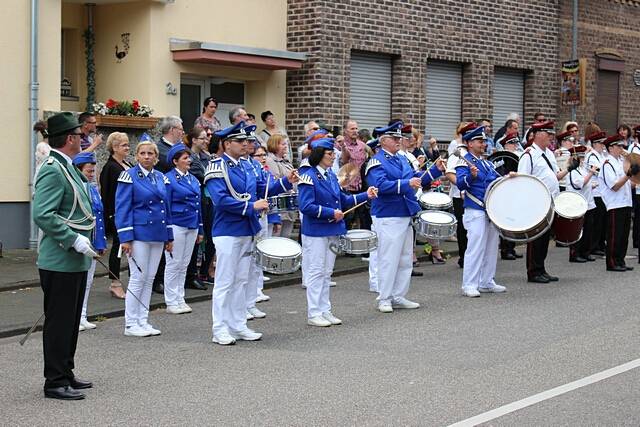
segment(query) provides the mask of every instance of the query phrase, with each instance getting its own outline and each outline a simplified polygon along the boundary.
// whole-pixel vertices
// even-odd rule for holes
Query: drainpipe
[[[33,126],[38,119],[38,98],[39,94],[38,71],[38,32],[39,10],[39,0],[31,0],[31,16],[30,39],[30,90],[29,113],[29,126],[28,130],[30,137],[29,162],[29,177],[30,219],[31,213],[32,195],[34,191],[34,184],[33,179],[35,171],[35,149],[38,142],[36,132],[33,131]],[[37,248],[37,240],[38,230],[31,218],[30,223],[30,232],[29,245],[31,249]]]
[[[577,47],[578,39],[578,0],[573,0],[573,18],[572,27],[573,25],[572,32],[572,59],[578,59]],[[576,105],[572,105],[571,112],[571,120],[576,122],[576,113],[577,109]]]

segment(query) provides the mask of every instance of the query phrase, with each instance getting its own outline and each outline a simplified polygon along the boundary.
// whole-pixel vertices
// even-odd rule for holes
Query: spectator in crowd
[[[509,119],[505,124],[506,132],[499,137],[496,136],[494,143],[498,150],[504,150],[504,144],[503,144],[506,134],[514,133],[519,135],[519,124],[517,120]]]
[[[531,133],[531,127],[526,129],[526,130],[522,138],[522,145],[526,147],[526,146],[530,145],[533,138],[533,133]],[[536,112],[533,117],[534,119],[534,123],[542,123],[546,121],[546,117],[544,113],[540,112]],[[555,150],[555,140],[552,144],[552,148],[549,149]],[[565,131],[567,130],[562,130]]]
[[[182,140],[184,133],[182,121],[178,116],[168,116],[163,118],[160,124],[160,129],[162,136],[157,144],[159,155],[158,162],[155,168],[164,174],[174,168],[167,161],[166,156],[171,147]]]
[[[619,125],[617,129],[617,133],[622,137],[625,142],[627,146],[628,146],[634,143],[633,134],[629,125],[623,123]]]
[[[358,132],[358,139],[366,143],[367,142],[372,139],[371,132],[367,129],[359,129]]]
[[[102,142],[102,135],[96,133],[97,122],[95,113],[84,112],[79,115],[78,120],[81,125],[82,136],[81,139],[81,150],[87,152],[94,152]]]
[[[266,163],[269,172],[277,179],[287,176],[294,168],[290,161],[286,157],[288,143],[285,135],[275,134],[270,137],[267,141],[267,151],[268,151]],[[285,212],[280,215],[282,224],[279,236],[284,237],[290,237],[293,225],[297,217],[297,212]],[[270,226],[271,235],[278,236],[273,231],[273,227]]]
[[[268,110],[261,113],[261,119],[265,125],[265,129],[260,132],[258,136],[262,141],[267,141],[272,136],[278,134],[283,136],[288,140],[288,136],[285,129],[278,127],[274,114]],[[292,152],[289,142],[287,146],[287,151],[285,154],[288,160],[292,161],[293,157]]]
[[[211,132],[215,132],[222,128],[221,124],[215,116],[218,107],[218,103],[214,97],[208,97],[204,100],[203,105],[202,114],[195,120],[194,127],[199,127],[205,129],[211,130]]]
[[[39,142],[36,146],[35,155],[35,171],[33,181],[35,183],[38,172],[41,166],[44,161],[49,155],[51,148],[48,143],[47,122],[45,121],[39,121],[34,124],[33,130],[41,134],[43,140]]]
[[[358,123],[354,120],[347,120],[343,127],[343,134],[335,138],[335,144],[341,152],[341,159],[340,163],[341,167],[351,164],[355,171],[344,184],[343,190],[350,194],[360,194],[363,186],[363,180],[361,174],[361,169],[367,159],[366,143],[358,138]],[[359,228],[370,228],[371,221],[365,206],[360,206],[344,219],[348,229]]]
[[[243,106],[235,106],[229,113],[229,120],[232,125],[234,125],[242,121],[246,123],[249,118],[248,114]]]
[[[480,126],[484,126],[484,132],[486,136],[486,155],[490,155],[496,150],[496,146],[493,137],[492,124],[491,120],[485,118],[480,120],[479,119]]]
[[[321,129],[316,121],[311,120],[307,122],[304,126],[305,140],[313,133]],[[310,150],[306,143],[301,143],[297,149],[297,154],[298,166],[304,158],[308,157]]]
[[[116,191],[118,184],[117,180],[121,173],[133,166],[126,160],[130,152],[130,144],[127,134],[122,132],[113,132],[107,137],[106,148],[110,155],[106,163],[102,168],[99,179],[101,196],[104,207],[104,216],[106,232],[107,236],[112,237],[112,243],[109,255],[109,267],[110,273],[109,277],[111,281],[110,290],[110,294],[114,297],[120,299],[124,299],[125,295],[120,278],[120,269],[121,263],[118,255],[120,244],[119,237],[115,225],[115,201]]]
[[[419,160],[421,155],[425,157],[425,162],[421,166],[422,169],[425,169],[429,161],[433,162],[440,157],[440,152],[438,147],[436,138],[432,137],[427,141],[425,142],[424,134],[421,133],[417,128],[413,128],[412,131],[413,140],[415,141],[415,147],[413,151],[414,156]]]
[[[504,126],[497,131],[494,136],[494,142],[498,142],[501,140],[505,133],[509,132],[510,128],[512,131],[513,127],[512,122],[515,121],[518,126],[517,130],[521,123],[521,119],[518,113],[510,113],[508,116]]]

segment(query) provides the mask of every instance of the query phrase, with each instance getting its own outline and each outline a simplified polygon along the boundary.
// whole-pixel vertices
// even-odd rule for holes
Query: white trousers
[[[237,237],[233,236],[218,236],[212,238],[216,249],[217,262],[215,276],[215,284],[213,289],[212,310],[213,325],[212,330],[214,337],[224,332],[238,332],[246,330],[246,291],[252,260],[251,252],[253,243],[252,236]]]
[[[301,262],[301,274],[302,286],[305,287],[307,286],[306,275],[305,271],[308,271],[308,261],[307,257],[303,256]],[[303,216],[302,212],[299,212],[300,227],[302,230]],[[303,239],[304,238],[302,234],[301,235],[301,239]]]
[[[174,225],[173,230],[174,239],[172,253],[165,251],[165,256],[166,264],[164,278],[164,292],[165,302],[167,306],[178,306],[185,303],[184,297],[185,293],[185,279],[188,265],[189,265],[197,236],[198,230]]]
[[[476,209],[465,209],[463,217],[463,223],[464,227],[467,231],[468,241],[464,263],[462,290],[476,290],[479,288],[490,288],[495,285],[494,278],[496,270],[497,259],[499,240],[499,235],[496,227],[492,224],[484,211]]]
[[[81,319],[85,319],[86,321],[87,315],[87,307],[89,295],[92,285],[96,268],[97,261],[94,259],[91,264],[90,269],[88,270],[86,286],[83,303],[81,315]]]
[[[125,326],[131,326],[138,325],[142,326],[148,323],[148,308],[150,303],[153,281],[163,252],[164,242],[154,242],[132,241],[132,256],[128,257],[130,276],[125,299]],[[133,260],[133,259],[137,262],[137,267]]]
[[[378,250],[376,249],[369,253],[369,290],[376,292],[378,291],[378,274],[377,270],[378,254]],[[375,231],[375,217],[372,217],[373,222],[371,226],[371,231]]]
[[[412,217],[391,217],[379,218],[375,217],[373,221],[374,227],[378,237],[378,252],[381,256],[377,256],[378,302],[390,302],[396,298],[404,297],[409,289],[413,264],[412,259],[412,253],[414,241],[412,230]]]
[[[315,237],[302,235],[303,259],[308,257],[308,263],[302,267],[308,269],[305,273],[307,287],[306,291],[308,306],[308,317],[310,318],[318,316],[331,311],[330,294],[330,282],[335,262],[336,256],[329,248],[329,244],[337,244],[338,238],[334,236],[326,237]]]
[[[248,282],[245,293],[246,303],[246,307],[249,308],[255,307],[259,288],[263,290],[264,283],[262,269],[252,257],[250,265],[250,270],[248,278]],[[255,250],[255,246],[259,240],[267,238],[269,234],[267,215],[264,215],[260,220],[261,229],[254,240],[252,245],[252,249]]]

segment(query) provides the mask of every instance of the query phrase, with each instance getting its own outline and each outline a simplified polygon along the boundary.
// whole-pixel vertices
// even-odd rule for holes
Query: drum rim
[[[287,259],[294,259],[302,254],[302,248],[300,244],[296,241],[292,239],[284,237],[277,236],[273,236],[261,240],[256,243],[256,251],[267,256],[280,258]],[[270,254],[259,249],[259,245],[263,242],[268,241],[268,240],[275,241],[273,240],[288,241],[295,243],[296,247],[299,251],[296,255],[278,255]]]
[[[426,220],[422,220],[422,222],[430,224],[438,225],[443,226],[448,226],[457,222],[457,219],[454,214],[451,213],[446,211],[426,209],[417,213],[417,217],[419,222],[422,218],[422,215],[427,213],[434,214],[443,214],[450,218],[451,219],[453,219],[453,222],[447,223],[439,223],[427,222]]]
[[[542,180],[533,175],[520,173],[515,177],[506,177],[497,179],[490,184],[485,194],[485,211],[491,222],[499,229],[503,229],[513,233],[524,233],[535,228],[545,219],[549,217],[549,213],[554,211],[553,198],[551,193]],[[497,187],[510,180],[518,179],[519,178],[530,179],[538,183],[545,191],[545,193],[549,202],[549,207],[542,218],[535,224],[529,225],[525,228],[512,229],[502,226],[495,218],[492,210],[491,213],[488,205],[491,196]]]
[[[585,197],[581,194],[576,192],[570,191],[565,191],[558,194],[554,200],[554,210],[557,215],[563,218],[571,220],[581,218],[585,216],[588,209],[588,202]],[[580,198],[584,208],[584,212],[579,215],[574,216],[570,216],[559,211],[557,207],[556,200],[560,197],[564,198],[571,197],[576,197],[577,195]]]

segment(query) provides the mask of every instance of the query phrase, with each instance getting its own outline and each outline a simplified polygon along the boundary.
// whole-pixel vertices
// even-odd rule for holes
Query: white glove
[[[98,256],[91,246],[91,241],[86,237],[80,234],[78,234],[76,239],[73,244],[73,248],[78,252],[82,254],[86,255],[92,258],[97,258]]]

